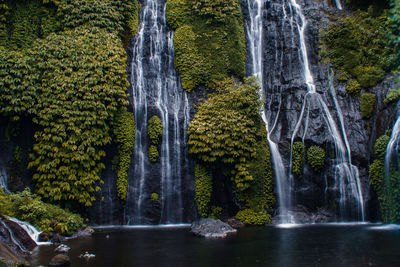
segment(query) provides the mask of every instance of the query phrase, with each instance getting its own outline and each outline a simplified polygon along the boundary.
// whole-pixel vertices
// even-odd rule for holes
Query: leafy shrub
[[[315,171],[319,171],[324,167],[325,163],[325,156],[326,154],[324,149],[318,146],[311,146],[307,151],[307,161],[310,165]]]
[[[97,184],[101,183],[100,174],[105,165],[99,160],[106,155],[102,147],[111,142],[108,121],[112,120],[117,108],[127,103],[125,91],[128,85],[125,67],[126,55],[122,45],[114,35],[103,30],[87,29],[81,27],[70,31],[66,31],[61,34],[51,34],[45,39],[38,42],[28,53],[36,72],[40,74],[35,85],[36,104],[31,110],[35,116],[33,121],[41,127],[35,134],[36,143],[33,147],[32,160],[29,165],[35,172],[33,178],[37,184],[37,192],[44,197],[53,201],[72,201],[89,206],[95,198],[94,193],[100,189]]]
[[[264,211],[256,212],[250,209],[244,209],[246,210],[241,210],[237,213],[235,217],[240,221],[247,225],[264,225],[271,222],[271,218],[269,214],[268,214]]]
[[[370,118],[374,110],[376,99],[375,94],[367,93],[366,93],[362,95],[360,100],[361,104],[361,111],[363,118]]]
[[[396,103],[400,98],[400,89],[396,89],[398,90],[389,90],[389,92],[386,96],[384,102],[388,104],[389,103]]]
[[[151,196],[151,200],[155,202],[157,202],[159,199],[159,195],[156,193],[152,193]]]
[[[190,147],[189,152],[205,163],[211,163],[224,166],[232,172],[232,179],[236,188],[243,191],[249,187],[249,182],[255,180],[250,174],[248,169],[251,158],[255,156],[256,152],[256,143],[261,137],[258,129],[262,124],[258,111],[260,103],[258,92],[259,88],[254,79],[247,79],[244,84],[227,83],[226,91],[218,94],[211,94],[207,100],[201,104],[196,115],[189,125],[188,132],[189,138],[188,143]]]
[[[370,87],[375,85],[384,78],[384,73],[392,69],[395,65],[396,59],[394,55],[394,50],[390,43],[390,37],[392,34],[390,30],[387,26],[387,18],[384,16],[372,16],[366,12],[358,11],[352,16],[348,16],[342,19],[336,24],[331,25],[329,29],[323,34],[322,38],[323,42],[327,49],[324,53],[333,65],[339,70],[349,74],[356,78],[361,87]]]
[[[383,159],[377,159],[373,161],[369,168],[370,183],[377,194],[380,201],[382,201],[383,189],[383,183],[385,172],[384,167],[384,163]]]
[[[390,138],[388,135],[382,135],[375,141],[374,148],[374,156],[378,159],[384,159],[386,153],[386,149]]]
[[[361,87],[358,81],[353,79],[352,79],[347,83],[346,88],[347,93],[354,95],[358,95],[360,93],[361,89]]]
[[[55,205],[45,203],[36,195],[31,193],[29,189],[26,189],[20,193],[10,194],[6,194],[0,188],[0,213],[26,221],[43,231],[54,232],[58,232],[62,234],[71,235],[83,226],[83,219],[77,214],[66,211]]]
[[[127,111],[126,108],[121,108],[116,114],[113,125],[113,129],[115,138],[114,139],[118,146],[118,153],[117,192],[118,197],[122,200],[126,199],[128,184],[128,172],[131,161],[131,156],[133,152],[135,145],[136,126],[134,116],[132,113]]]
[[[202,217],[207,217],[209,213],[212,190],[212,176],[209,170],[207,170],[203,165],[197,164],[195,168],[195,199],[199,216]]]
[[[150,145],[148,153],[149,153],[149,158],[151,162],[157,162],[159,157],[159,155],[158,148],[156,146],[152,145]]]
[[[241,78],[245,77],[246,48],[242,14],[239,0],[217,1],[202,0],[198,1],[192,0],[168,0],[167,5],[167,21],[176,31],[174,38],[174,44],[176,51],[175,65],[181,76],[183,88],[190,91],[201,85],[205,85],[211,88],[216,80],[222,80],[231,75]]]
[[[160,118],[156,116],[154,116],[150,118],[148,122],[148,134],[151,141],[153,145],[158,145],[161,138],[163,134],[163,126],[162,122]]]
[[[293,144],[292,151],[292,171],[297,177],[301,178],[303,174],[304,161],[305,157],[305,151],[304,146],[302,142],[296,142]]]
[[[217,219],[221,217],[222,213],[222,208],[217,206],[212,206],[211,209],[210,215],[209,217]]]

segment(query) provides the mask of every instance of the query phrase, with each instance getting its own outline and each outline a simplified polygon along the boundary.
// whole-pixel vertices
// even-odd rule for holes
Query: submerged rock
[[[82,238],[91,237],[91,236],[94,231],[94,230],[89,227],[87,227],[73,234],[71,238]]]
[[[95,258],[96,255],[94,254],[90,254],[90,253],[86,251],[85,253],[80,255],[79,258],[82,258],[86,260],[87,261],[93,258]]]
[[[221,220],[209,218],[205,218],[207,219],[201,219],[192,223],[191,230],[191,232],[198,236],[208,238],[224,238],[231,234],[236,234],[237,230],[233,228],[228,224],[221,221]]]
[[[50,267],[66,267],[70,266],[70,259],[67,255],[63,254],[59,254],[55,256],[54,256],[51,260],[49,264]]]

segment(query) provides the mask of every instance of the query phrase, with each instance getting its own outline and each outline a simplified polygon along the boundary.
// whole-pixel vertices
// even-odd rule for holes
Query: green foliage
[[[400,98],[400,89],[396,89],[398,90],[389,90],[389,92],[386,96],[384,102],[388,104],[391,103],[396,103]]]
[[[249,187],[249,182],[255,180],[250,174],[248,169],[251,158],[256,155],[256,145],[258,140],[266,136],[260,136],[258,129],[262,123],[258,113],[260,104],[259,95],[258,96],[259,87],[255,79],[246,79],[245,84],[236,84],[232,81],[226,83],[225,91],[217,94],[210,94],[208,99],[200,105],[197,113],[189,126],[188,131],[189,138],[188,143],[190,147],[189,152],[205,163],[212,163],[216,165],[226,166],[228,170],[232,170],[232,179],[236,188],[243,191]]]
[[[160,118],[154,115],[154,116],[149,119],[148,124],[148,134],[151,141],[153,145],[158,145],[161,138],[163,134],[163,126],[162,122]]]
[[[374,189],[378,196],[378,198],[380,202],[382,201],[383,193],[383,182],[385,173],[384,166],[384,160],[382,159],[375,159],[371,165],[370,166],[369,171],[370,179],[370,183]]]
[[[118,158],[119,160],[118,165],[118,169],[117,176],[118,174],[117,185],[117,193],[118,197],[122,200],[126,199],[128,184],[128,172],[131,161],[131,156],[133,152],[135,145],[136,126],[134,116],[132,113],[127,111],[126,108],[121,108],[116,114],[114,121],[113,128],[115,139],[114,139],[118,146]]]
[[[249,173],[254,179],[251,183],[249,188],[243,191],[239,190],[234,191],[236,198],[247,207],[255,211],[263,211],[267,209],[273,209],[275,202],[275,197],[273,191],[274,188],[272,168],[270,151],[266,137],[267,133],[263,124],[259,129],[261,138],[256,145],[256,156],[250,160],[249,169]]]
[[[61,0],[58,6],[58,15],[64,28],[75,28],[84,25],[90,28],[101,28],[106,30],[111,33],[122,34],[125,28],[129,30],[132,36],[136,33],[138,25],[138,5],[136,0],[132,1],[126,0],[117,1],[111,0]]]
[[[323,42],[328,50],[324,53],[337,69],[350,74],[357,79],[361,87],[370,87],[375,85],[383,79],[385,72],[391,70],[395,65],[396,60],[393,47],[390,45],[389,40],[392,33],[387,26],[387,21],[386,16],[381,16],[375,17],[365,12],[357,11],[354,16],[350,16],[340,19],[338,24],[331,25],[327,31],[322,37]]]
[[[307,151],[307,162],[309,163],[313,170],[318,172],[319,171],[324,167],[325,163],[325,158],[326,154],[324,149],[318,146],[311,146]]]
[[[375,141],[374,148],[374,154],[375,158],[380,159],[384,159],[386,153],[386,149],[390,138],[388,135],[382,135]]]
[[[31,193],[29,189],[25,189],[23,192],[12,194],[7,194],[0,189],[0,213],[26,221],[30,223],[39,229],[44,231],[53,232],[70,235],[77,231],[83,226],[83,219],[78,215],[62,209],[55,205],[49,204],[42,202],[40,198],[34,194]]]
[[[235,217],[240,221],[247,225],[264,225],[271,222],[271,218],[269,214],[268,214],[264,211],[256,212],[250,209],[244,209],[246,210],[241,210],[237,213]]]
[[[176,30],[174,37],[174,44],[176,51],[175,65],[182,78],[182,85],[188,92],[201,85],[205,85],[211,88],[216,80],[222,80],[229,75],[233,75],[239,78],[243,78],[245,74],[246,51],[244,30],[240,2],[239,0],[233,0],[225,1],[219,0],[215,1],[203,0],[168,0],[167,5],[167,20],[170,26]]]
[[[61,34],[51,34],[45,39],[38,42],[28,53],[36,72],[40,74],[38,81],[35,85],[34,92],[37,97],[32,111],[36,116],[33,121],[42,127],[35,135],[36,143],[33,148],[32,161],[29,165],[35,172],[33,178],[37,183],[37,192],[44,197],[53,201],[74,201],[89,206],[94,199],[94,192],[100,189],[96,184],[101,183],[100,174],[105,165],[99,161],[106,153],[100,148],[110,142],[109,127],[107,122],[112,119],[118,107],[127,103],[125,90],[128,86],[125,67],[125,52],[115,35],[109,33],[103,30],[89,29],[81,27]]]
[[[210,216],[208,217],[212,218],[216,218],[215,219],[221,218],[222,212],[223,211],[221,207],[216,206],[212,206],[211,209]]]
[[[367,93],[366,93],[362,95],[360,100],[361,104],[361,111],[363,118],[370,118],[374,110],[376,99],[376,98],[375,94]]]
[[[152,193],[151,196],[151,200],[155,202],[159,201],[159,195],[156,193]]]
[[[148,124],[148,133],[151,143],[150,147],[148,152],[150,161],[153,162],[157,162],[159,157],[158,145],[162,137],[163,133],[163,125],[161,119],[155,115],[149,119]]]
[[[361,86],[357,80],[352,79],[347,83],[346,88],[347,93],[351,94],[352,95],[357,95],[359,94],[361,90]]]
[[[153,161],[153,163],[158,161],[159,155],[158,148],[156,146],[152,145],[150,145],[149,150],[149,158],[152,163]]]
[[[35,102],[35,89],[34,85],[38,82],[38,75],[36,71],[31,58],[19,52],[8,51],[0,47],[0,88],[1,92],[0,97],[0,111],[3,115],[10,116],[18,116],[25,113],[32,113],[32,108]]]
[[[212,190],[212,176],[211,172],[201,165],[197,164],[195,168],[195,199],[199,216],[202,217],[207,217],[209,213]]]
[[[400,69],[400,1],[398,0],[390,0],[391,8],[389,11],[388,24],[390,28],[392,31],[392,33],[390,37],[391,44],[395,47],[396,57],[396,61],[395,66],[397,66],[397,69]]]
[[[305,159],[305,150],[304,146],[302,142],[294,142],[293,145],[291,153],[292,153],[292,173],[296,175],[296,177],[301,178],[303,174],[304,163]]]

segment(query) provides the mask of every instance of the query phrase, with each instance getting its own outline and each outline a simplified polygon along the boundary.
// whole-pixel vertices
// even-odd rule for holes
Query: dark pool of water
[[[368,225],[345,226],[331,225],[314,225],[288,229],[271,227],[241,229],[236,236],[223,240],[207,240],[196,237],[190,233],[188,228],[180,229],[163,228],[159,229],[114,229],[98,230],[91,238],[67,241],[66,244],[72,248],[69,254],[71,261],[71,266],[94,266],[99,267],[108,266],[175,266],[277,266],[281,267],[310,266],[332,266],[337,267],[346,266],[400,266],[400,227],[380,227]],[[31,260],[32,266],[47,265],[54,254],[52,246],[43,246],[34,251]],[[79,255],[86,251],[97,255],[89,262],[79,259]]]

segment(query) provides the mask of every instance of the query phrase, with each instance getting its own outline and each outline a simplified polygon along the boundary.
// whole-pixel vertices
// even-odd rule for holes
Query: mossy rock
[[[240,210],[235,216],[235,218],[247,225],[264,225],[271,222],[271,218],[269,214],[266,213],[266,211],[261,211],[257,212],[251,209],[247,209],[243,210]]]
[[[149,148],[149,152],[148,150],[149,156],[149,160],[154,163],[158,161],[159,157],[159,152],[157,147],[153,145],[152,144]]]
[[[304,146],[302,142],[296,142],[293,144],[292,151],[292,173],[296,175],[296,177],[301,178],[303,174],[304,163],[305,155],[305,150]]]
[[[155,115],[149,119],[148,124],[148,134],[152,144],[154,145],[158,145],[161,138],[163,134],[163,125],[161,119],[157,116]]]
[[[346,88],[347,93],[351,94],[352,95],[357,95],[359,94],[361,90],[361,86],[357,80],[353,79],[352,79],[347,83]]]
[[[195,168],[195,200],[197,207],[198,215],[204,218],[208,217],[210,208],[210,204],[212,191],[212,176],[211,172],[201,165],[197,164]]]

